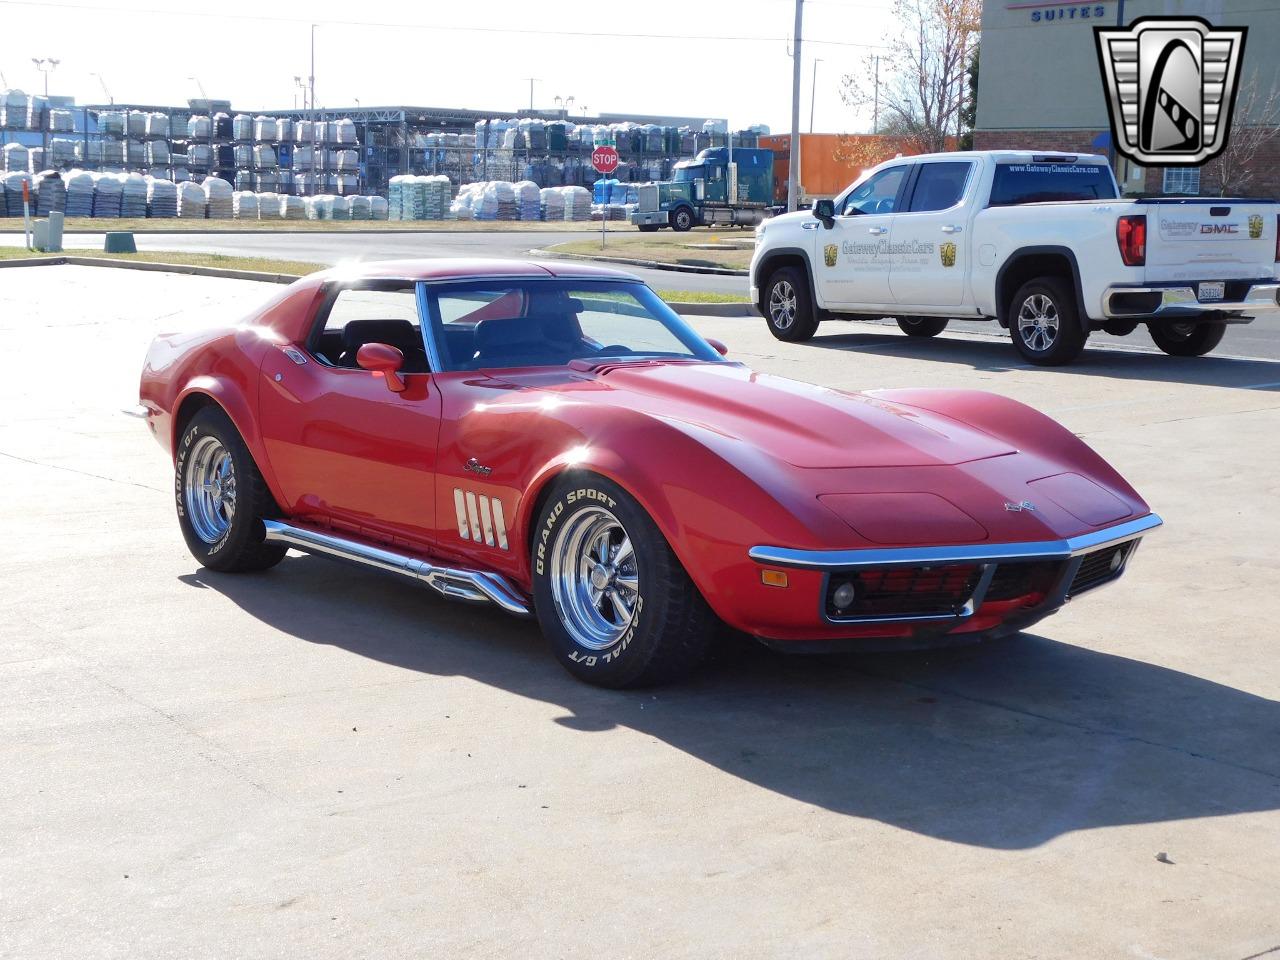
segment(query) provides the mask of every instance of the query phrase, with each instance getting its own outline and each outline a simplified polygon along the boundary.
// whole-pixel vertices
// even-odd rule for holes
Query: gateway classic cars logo
[[[1215,28],[1203,19],[1191,17],[1143,17],[1126,29],[1095,27],[1094,30],[1116,150],[1135,162],[1149,166],[1199,166],[1221,153],[1227,144],[1247,28]]]

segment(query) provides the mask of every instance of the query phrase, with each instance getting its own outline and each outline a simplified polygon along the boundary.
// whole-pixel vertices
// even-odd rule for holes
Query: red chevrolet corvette
[[[616,687],[658,682],[695,666],[720,621],[781,649],[892,648],[977,640],[1022,629],[1123,573],[1141,537],[1161,522],[1115,470],[1059,424],[1016,402],[981,392],[919,389],[852,394],[753,372],[698,335],[642,283],[623,274],[587,266],[450,260],[379,263],[307,276],[237,324],[197,334],[159,336],[148,352],[139,390],[149,427],[174,460],[177,518],[197,561],[219,571],[264,571],[292,548],[331,555],[416,578],[448,597],[493,603],[516,615],[535,614],[558,659],[584,681]]]

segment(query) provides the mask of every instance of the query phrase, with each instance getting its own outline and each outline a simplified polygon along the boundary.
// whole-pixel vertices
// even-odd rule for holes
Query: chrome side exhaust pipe
[[[404,575],[423,582],[445,597],[474,602],[492,602],[508,613],[525,617],[532,616],[529,606],[509,580],[497,573],[436,566],[425,560],[388,549],[365,544],[329,533],[295,526],[279,521],[263,520],[267,542],[281,543],[305,552],[325,554],[388,572]]]

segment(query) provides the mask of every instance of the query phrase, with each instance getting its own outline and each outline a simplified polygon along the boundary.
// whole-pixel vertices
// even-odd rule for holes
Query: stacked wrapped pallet
[[[145,218],[147,214],[147,198],[148,190],[146,181],[142,174],[135,172],[121,176],[121,201],[120,216],[127,218]]]
[[[212,219],[231,219],[233,215],[233,189],[230,183],[218,177],[209,177],[204,180],[202,185],[207,199],[207,218]]]
[[[112,173],[96,173],[94,177],[93,217],[111,217],[118,218],[121,214],[121,208],[123,181],[123,176]]]
[[[177,217],[184,219],[206,219],[207,197],[203,187],[193,181],[186,181],[177,185]]]
[[[526,180],[512,185],[516,203],[516,219],[523,221],[536,221],[541,219],[541,201],[540,190],[536,183]]]
[[[24,183],[28,194],[29,202],[33,199],[31,195],[33,180],[32,175],[26,171],[17,171],[4,174],[3,180],[4,204],[9,217],[22,216],[24,211],[23,204]]]
[[[290,195],[280,194],[281,219],[288,220],[303,220],[307,218],[305,205],[302,197]]]
[[[235,191],[233,195],[233,215],[235,219],[259,219],[259,208],[256,194],[249,191]]]
[[[70,170],[65,177],[66,193],[66,206],[65,213],[67,217],[91,217],[93,213],[93,206],[95,189],[94,174],[83,170]]]
[[[61,175],[55,171],[47,171],[34,177],[34,187],[36,199],[36,215],[40,217],[46,217],[52,212],[66,212],[66,186]]]
[[[177,185],[170,181],[153,177],[147,177],[147,200],[148,216],[152,218],[167,219],[177,217],[178,191]]]

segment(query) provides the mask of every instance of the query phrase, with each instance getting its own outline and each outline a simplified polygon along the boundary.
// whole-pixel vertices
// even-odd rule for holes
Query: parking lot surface
[[[696,321],[754,368],[849,390],[916,385],[990,389],[1030,403],[1062,421],[1110,460],[1167,521],[1142,547],[1125,579],[1010,640],[948,652],[797,658],[739,645],[689,684],[624,694],[580,685],[553,663],[533,624],[449,602],[403,581],[301,555],[258,577],[209,574],[188,556],[174,519],[170,466],[140,423],[124,416],[152,333],[240,315],[277,289],[247,282],[77,267],[42,267],[0,273],[0,326],[9,349],[0,420],[0,715],[0,955],[19,957],[431,957],[1248,958],[1280,950],[1280,660],[1276,655],[1280,561],[1280,363],[1089,350],[1079,365],[1055,371],[1021,365],[1007,342],[951,335],[923,343],[871,324],[828,325],[806,346],[775,342],[759,319]]]

